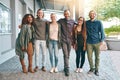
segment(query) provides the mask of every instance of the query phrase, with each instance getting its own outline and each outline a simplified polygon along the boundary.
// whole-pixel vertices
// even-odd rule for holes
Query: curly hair
[[[28,21],[28,17],[31,16],[33,20],[31,24],[32,25],[34,25],[34,18],[32,14],[25,14],[22,20],[22,24],[20,25],[28,24],[29,22]]]

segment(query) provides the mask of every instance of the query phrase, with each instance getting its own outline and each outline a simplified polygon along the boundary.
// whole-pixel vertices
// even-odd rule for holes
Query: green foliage
[[[106,20],[110,18],[115,17],[120,18],[120,0],[99,0],[99,2],[101,4],[94,5],[94,9],[96,10],[98,14],[98,18],[101,19]],[[98,2],[97,0],[96,1]]]
[[[111,33],[120,33],[120,25],[118,26],[112,26],[109,28],[105,28],[105,32],[107,35],[107,36]]]

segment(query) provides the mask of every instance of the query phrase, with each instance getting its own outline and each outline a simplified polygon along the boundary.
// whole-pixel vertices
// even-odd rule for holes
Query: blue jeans
[[[57,67],[58,63],[58,52],[59,54],[58,47],[58,41],[52,40],[50,40],[49,43],[49,50],[50,58],[51,66],[54,67],[54,65],[53,58],[55,61],[55,67]]]

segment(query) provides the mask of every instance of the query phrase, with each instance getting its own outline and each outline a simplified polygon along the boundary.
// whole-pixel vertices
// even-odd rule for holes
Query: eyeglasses
[[[82,20],[77,20],[82,22],[84,21]]]

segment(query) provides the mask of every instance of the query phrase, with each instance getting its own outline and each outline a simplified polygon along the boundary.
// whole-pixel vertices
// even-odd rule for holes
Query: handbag
[[[101,45],[100,43],[100,51],[106,51],[108,49],[107,45],[105,41],[103,41]]]

